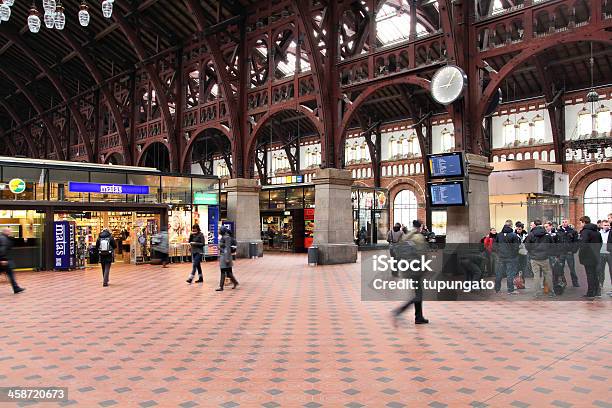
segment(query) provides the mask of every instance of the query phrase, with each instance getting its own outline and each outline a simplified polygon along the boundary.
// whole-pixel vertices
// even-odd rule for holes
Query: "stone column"
[[[251,179],[238,178],[229,180],[226,188],[227,194],[228,220],[235,222],[235,238],[237,242],[237,257],[241,258],[245,258],[249,256],[249,244],[253,242],[257,243],[258,251],[258,256],[263,256],[263,242],[261,238],[260,225],[259,194],[261,187],[257,184],[257,180]]]
[[[488,163],[487,157],[467,153],[466,156],[467,183],[466,192],[466,198],[468,205],[464,207],[448,207],[447,216],[447,232],[446,239],[447,243],[457,244],[462,243],[477,243],[489,230],[490,216],[488,178],[493,169]]]
[[[350,171],[331,168],[325,168],[317,171],[313,181],[315,185],[315,221],[313,245],[319,247],[318,264],[330,264],[353,263],[357,261],[357,247],[353,240],[353,212],[351,200],[351,188],[353,181]]]

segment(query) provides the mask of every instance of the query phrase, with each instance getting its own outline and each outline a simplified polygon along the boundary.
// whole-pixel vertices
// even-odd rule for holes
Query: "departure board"
[[[429,183],[429,194],[432,207],[465,206],[464,183],[461,181],[456,181],[450,182]]]
[[[464,165],[463,154],[460,152],[455,152],[451,153],[430,155],[428,159],[429,165],[430,178],[434,179],[445,178],[453,178],[464,177]]]

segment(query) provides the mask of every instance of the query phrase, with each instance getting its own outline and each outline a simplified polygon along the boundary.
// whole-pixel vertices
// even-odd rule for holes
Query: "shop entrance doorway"
[[[108,228],[116,242],[117,246],[115,253],[115,262],[135,263],[137,264],[151,261],[151,238],[160,231],[160,214],[147,212],[80,211],[79,211],[77,212],[55,212],[54,217],[55,222],[67,221],[75,224],[75,232],[74,241],[76,257],[75,267],[80,268],[99,263],[99,258],[95,246],[98,237],[104,228]]]

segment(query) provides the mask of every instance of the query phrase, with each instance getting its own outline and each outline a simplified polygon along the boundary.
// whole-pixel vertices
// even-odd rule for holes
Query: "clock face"
[[[467,83],[467,77],[462,69],[454,65],[448,65],[439,69],[434,75],[431,82],[431,94],[435,101],[444,105],[449,105],[458,99],[462,94]]]

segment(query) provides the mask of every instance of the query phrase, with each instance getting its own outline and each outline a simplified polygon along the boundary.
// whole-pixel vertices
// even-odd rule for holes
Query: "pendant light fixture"
[[[7,3],[6,2],[2,2],[4,3],[0,4],[0,20],[3,21],[8,21],[11,15],[11,9]]]
[[[10,7],[14,5],[14,0],[4,0],[3,3]]]
[[[54,27],[59,30],[63,30],[65,25],[65,18],[64,9],[60,1],[57,2],[56,11],[54,17]]]
[[[102,3],[102,12],[104,17],[106,18],[110,18],[112,17],[113,7],[113,1],[109,0],[104,0]]]
[[[78,12],[78,16],[79,22],[81,26],[86,27],[89,25],[90,19],[90,15],[88,10],[89,8],[85,1],[83,0],[80,6],[80,11]]]
[[[41,19],[40,19],[38,11],[34,2],[33,2],[32,6],[29,12],[29,15],[27,20],[28,24],[28,27],[31,33],[38,33],[40,29],[41,25]]]
[[[43,18],[46,28],[50,29],[54,28],[54,18],[55,12],[48,12],[46,10]]]
[[[45,13],[49,13],[51,14],[55,12],[56,6],[56,0],[43,0],[43,8],[45,12]]]

